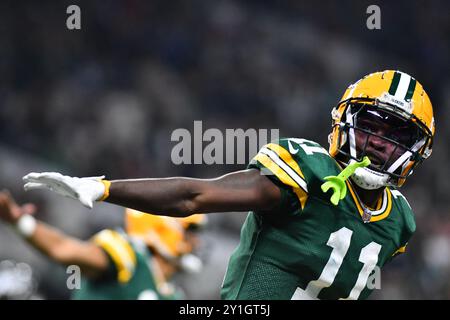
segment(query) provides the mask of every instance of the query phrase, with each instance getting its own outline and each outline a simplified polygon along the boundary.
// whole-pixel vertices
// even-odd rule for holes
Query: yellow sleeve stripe
[[[93,241],[104,249],[111,257],[118,270],[118,280],[120,283],[124,283],[128,282],[131,278],[133,274],[136,264],[136,256],[134,251],[128,241],[122,237],[119,233],[111,230],[104,230],[98,234],[94,237]]]
[[[302,210],[304,209],[308,196],[308,195],[303,189],[299,188],[293,188],[293,190],[300,202]]]
[[[281,146],[273,143],[269,143],[271,144],[266,145],[266,147],[273,151],[291,168],[304,180],[305,180],[304,174],[298,165],[291,155],[290,152]]]
[[[261,149],[259,152],[269,157],[271,161],[292,179],[296,182],[296,184],[300,187],[307,193],[308,191],[307,185],[303,174],[297,164],[288,153],[290,160],[286,155],[282,153],[285,160],[275,151],[269,148],[270,144]],[[283,150],[285,149],[280,149]]]
[[[406,245],[401,247],[391,256],[394,256],[398,254],[400,254],[406,252],[406,246],[408,245]]]
[[[259,153],[253,159],[258,161],[266,167],[272,173],[278,178],[282,181],[281,182],[294,188],[299,188],[299,186],[293,179],[265,154]]]
[[[302,209],[304,208],[307,198],[307,193],[301,188],[297,182],[282,169],[267,155],[263,153],[258,153],[253,159],[258,161],[266,168],[272,173],[284,184],[292,187],[294,192],[297,196],[301,204]]]

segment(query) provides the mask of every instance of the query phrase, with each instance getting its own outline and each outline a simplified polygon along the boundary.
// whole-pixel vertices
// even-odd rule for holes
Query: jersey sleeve
[[[275,184],[279,187],[282,194],[282,204],[292,197],[297,198],[303,210],[308,197],[308,185],[299,163],[289,151],[289,147],[286,140],[279,140],[279,141],[268,144],[262,147],[256,156],[250,161],[248,168],[254,168],[260,170],[261,174],[265,175]]]
[[[407,244],[409,243],[406,243],[406,244],[402,246],[398,249],[397,250],[392,256],[392,258],[398,256],[398,255],[406,252]]]
[[[397,250],[392,255],[391,259],[397,256],[406,252],[409,240],[410,240],[416,230],[416,225],[413,211],[409,203],[404,195],[397,190],[393,189],[391,192],[394,198],[398,201],[399,207],[402,213],[403,221],[403,230],[400,241],[400,244]]]
[[[127,283],[132,277],[137,264],[137,258],[132,246],[125,236],[117,231],[106,229],[108,230],[103,230],[92,237],[92,241],[105,251],[112,263],[111,265],[113,270],[109,272],[114,273],[119,283]]]

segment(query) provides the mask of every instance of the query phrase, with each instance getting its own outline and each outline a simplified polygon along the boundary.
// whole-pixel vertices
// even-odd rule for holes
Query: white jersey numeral
[[[368,278],[370,274],[374,269],[378,260],[378,256],[382,246],[374,242],[371,242],[361,250],[359,261],[363,263],[363,267],[358,276],[358,278],[354,287],[351,291],[349,295],[346,299],[349,300],[354,300],[358,299],[360,294],[366,285]]]
[[[345,227],[343,227],[337,231],[330,234],[330,235],[327,245],[333,248],[329,259],[318,279],[309,282],[305,290],[298,287],[291,298],[293,300],[310,300],[317,299],[320,292],[323,288],[330,287],[334,281],[337,274],[343,262],[343,260],[349,248],[353,231]],[[363,263],[363,266],[359,274],[355,285],[346,299],[357,299],[367,283],[368,277],[375,267],[378,260],[378,256],[382,246],[374,242],[371,242],[361,250],[359,261]]]
[[[292,150],[296,150],[292,147],[291,142],[293,142],[299,145],[304,151],[307,155],[311,155],[314,153],[322,153],[328,155],[328,153],[324,148],[312,141],[306,139],[296,138],[289,138],[288,141],[289,148],[291,153],[293,153]],[[309,143],[314,145],[315,146],[308,145],[305,143]],[[294,154],[296,153],[295,151]]]

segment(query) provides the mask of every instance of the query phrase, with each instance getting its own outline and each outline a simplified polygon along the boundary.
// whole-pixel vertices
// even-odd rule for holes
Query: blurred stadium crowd
[[[65,26],[67,4],[47,1],[1,2],[0,7],[0,147],[0,187],[8,188],[20,199],[37,201],[43,209],[39,217],[85,239],[102,227],[120,224],[122,212],[117,207],[107,205],[97,206],[102,213],[90,213],[65,199],[41,198],[42,194],[24,194],[21,189],[21,176],[31,171],[58,171],[77,176],[105,174],[109,179],[182,175],[212,177],[243,166],[172,165],[170,155],[174,143],[170,141],[171,132],[178,128],[192,129],[194,120],[203,120],[203,128],[279,128],[281,136],[304,137],[326,145],[331,122],[330,112],[349,84],[367,73],[387,69],[400,69],[413,75],[424,85],[434,105],[437,130],[433,155],[406,184],[403,190],[415,211],[418,228],[406,254],[385,268],[382,274],[381,287],[372,297],[378,299],[450,299],[450,167],[450,67],[448,60],[450,53],[450,3],[446,1],[380,3],[383,29],[372,32],[365,27],[367,1],[274,2],[244,1],[78,1],[82,15],[82,31],[69,31]],[[218,299],[219,287],[230,251],[236,243],[245,214],[237,214],[230,218],[215,214],[203,240],[210,252],[204,278],[196,281],[196,290],[190,289],[191,282],[183,279],[189,298]],[[49,273],[55,268],[63,285],[65,272],[33,255],[4,226],[0,226],[0,260],[11,259],[29,262],[39,275],[38,289],[42,298],[67,298],[65,287]]]

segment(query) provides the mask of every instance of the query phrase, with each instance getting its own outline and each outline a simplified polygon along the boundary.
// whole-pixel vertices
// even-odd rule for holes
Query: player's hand
[[[25,183],[24,187],[25,191],[37,189],[48,189],[61,195],[80,201],[85,206],[89,208],[93,208],[93,202],[102,198],[105,191],[105,186],[101,181],[105,176],[93,177],[84,177],[82,178],[66,176],[56,172],[44,172],[42,173],[30,173],[22,178]]]
[[[18,221],[21,216],[28,214],[34,214],[36,210],[36,206],[32,204],[26,204],[21,206],[17,205],[17,204],[8,191],[4,190],[0,192],[0,219],[4,221],[9,223],[14,224]]]

